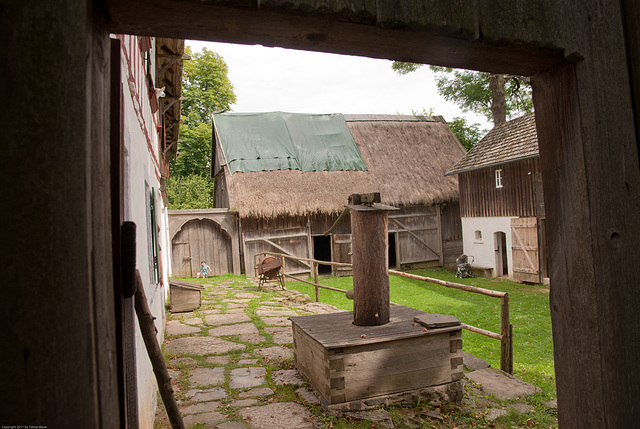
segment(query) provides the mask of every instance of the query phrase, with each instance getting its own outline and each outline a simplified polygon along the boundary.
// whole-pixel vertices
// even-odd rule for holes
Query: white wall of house
[[[125,214],[125,220],[136,222],[136,265],[141,275],[145,293],[155,320],[159,342],[163,342],[165,319],[165,293],[169,264],[166,238],[167,224],[164,206],[160,192],[160,173],[158,161],[158,136],[157,132],[158,114],[153,114],[149,100],[149,90],[146,77],[147,61],[156,55],[145,56],[141,53],[137,36],[119,36],[123,43],[122,70],[124,122]],[[157,402],[157,385],[150,361],[139,328],[136,322],[136,348],[139,428],[153,428],[154,419]],[[158,241],[161,249],[162,267],[160,278],[154,273],[153,248],[151,233],[158,228]],[[155,195],[156,215],[156,225],[152,225],[150,210],[152,191]]]
[[[473,267],[492,269],[492,275],[497,275],[496,244],[495,236],[497,232],[501,232],[505,233],[508,270],[509,277],[513,275],[512,264],[512,254],[511,250],[512,246],[510,224],[513,217],[461,217],[463,241],[463,250],[465,254],[474,256]]]

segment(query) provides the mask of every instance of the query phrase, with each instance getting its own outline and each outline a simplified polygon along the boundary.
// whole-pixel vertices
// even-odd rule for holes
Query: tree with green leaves
[[[465,112],[474,112],[484,115],[496,125],[505,122],[509,118],[522,115],[533,111],[530,81],[524,77],[508,75],[500,75],[434,66],[429,67],[435,74],[438,92],[445,100],[454,102]],[[401,75],[407,74],[415,71],[423,65],[420,64],[399,62],[394,62],[391,68]]]
[[[220,55],[205,48],[200,52],[193,53],[188,46],[185,53],[190,56],[191,60],[185,62],[183,73],[183,85],[182,94],[186,99],[181,106],[183,114],[189,122],[211,123],[211,114],[218,111],[227,111],[237,100],[231,83],[228,78],[228,66]]]
[[[182,177],[196,174],[205,177],[210,174],[210,167],[212,128],[211,115],[217,111],[227,111],[236,100],[232,85],[228,78],[228,68],[222,57],[216,53],[204,48],[199,52],[193,53],[188,46],[185,53],[192,59],[185,62],[183,73],[183,84],[182,95],[185,99],[182,104],[182,122],[180,136],[181,140],[176,158],[170,165],[170,176],[175,177]]]
[[[176,158],[170,163],[170,179],[166,182],[170,209],[209,208],[213,206],[213,182],[210,176],[211,160],[212,126],[211,116],[214,112],[230,110],[230,106],[235,103],[236,97],[231,83],[228,78],[228,67],[221,56],[205,48],[200,52],[193,53],[188,46],[185,53],[192,59],[185,62],[183,72],[182,95],[185,99],[182,104],[182,123],[180,131],[181,140]]]
[[[464,117],[456,117],[452,120],[447,122],[450,128],[468,152],[486,133],[486,130],[481,130],[479,124],[469,124]]]
[[[190,209],[209,208],[213,207],[213,182],[210,177],[205,177],[198,175],[170,177],[167,180],[168,207],[173,210]]]

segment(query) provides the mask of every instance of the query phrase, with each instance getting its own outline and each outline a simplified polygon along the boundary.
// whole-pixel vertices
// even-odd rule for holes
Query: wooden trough
[[[178,280],[174,279],[170,279],[170,312],[174,313],[181,312],[189,312],[201,307],[201,296],[202,292],[205,288],[198,284]]]

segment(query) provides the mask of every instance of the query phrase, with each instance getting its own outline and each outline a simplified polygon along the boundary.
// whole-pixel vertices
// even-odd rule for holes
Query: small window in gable
[[[480,230],[476,230],[475,233],[475,242],[482,242],[482,232]]]
[[[503,182],[502,169],[497,169],[495,172],[495,178],[496,188],[502,188],[503,186]]]

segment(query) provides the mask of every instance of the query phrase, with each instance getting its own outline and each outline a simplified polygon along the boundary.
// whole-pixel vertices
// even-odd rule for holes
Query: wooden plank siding
[[[311,235],[321,235],[333,226],[334,222],[338,219],[340,213],[330,215],[324,214],[315,214],[307,216],[281,216],[270,218],[261,218],[249,217],[241,219],[241,227],[242,231],[256,231],[270,229],[283,229],[303,227],[310,223]],[[348,213],[332,233],[350,234],[350,217]]]
[[[539,157],[490,167],[459,174],[460,198],[460,211],[461,217],[488,217],[509,216],[532,217],[536,216],[536,202],[535,176],[540,173]],[[495,173],[496,169],[502,169],[502,188],[496,188]]]
[[[398,251],[398,264],[403,265],[425,262],[435,262],[442,263],[442,243],[440,227],[440,206],[412,206],[404,207],[398,212],[389,213],[389,221],[388,232],[397,234],[396,243]]]
[[[461,352],[461,327],[457,326],[425,330],[423,326],[414,322],[414,317],[427,314],[419,310],[399,305],[390,306],[391,322],[376,326],[359,326],[353,323],[354,312],[342,312],[330,314],[292,317],[295,365],[329,404],[333,404],[445,385],[460,380],[463,376]]]
[[[462,229],[460,211],[460,202],[442,203],[441,214],[442,251],[444,265],[450,264],[454,264],[458,256],[463,253]]]
[[[441,217],[442,241],[462,240],[462,230],[460,212],[460,202],[449,202],[442,204],[441,213]]]
[[[307,227],[297,227],[299,228],[279,229],[270,229],[251,231],[243,231],[242,238],[244,253],[245,274],[252,276],[256,275],[255,270],[255,255],[265,252],[283,253],[295,257],[307,259],[312,258],[310,242],[311,238]],[[303,261],[299,261],[287,258],[284,264],[284,272],[291,275],[304,275],[305,278],[312,275],[312,269],[310,263]]]
[[[331,258],[333,262],[352,263],[352,243],[351,234],[331,234]],[[348,267],[332,266],[332,273],[336,276],[349,276],[353,274],[352,269]]]
[[[537,218],[533,217],[526,218],[511,218],[511,225],[512,247],[512,259],[513,281],[537,283],[541,282],[540,273],[540,250],[538,242],[538,229]]]
[[[444,204],[445,210],[440,214],[441,209],[439,205],[429,206],[415,206],[403,207],[400,212],[395,213],[391,217],[398,220],[402,226],[393,221],[389,221],[389,234],[397,234],[398,263],[407,265],[426,262],[445,263],[452,263],[462,252],[462,237],[459,202]],[[340,214],[315,214],[307,216],[281,216],[270,218],[263,218],[247,217],[240,220],[242,233],[257,233],[261,231],[287,230],[294,228],[303,228],[309,226],[312,236],[322,235],[333,226]],[[348,213],[331,233],[343,238],[351,233],[350,216]],[[343,275],[349,275],[351,270],[340,270]],[[350,262],[335,259],[334,262]],[[445,256],[443,249],[446,245],[447,251]],[[447,222],[443,226],[443,219]],[[445,246],[445,236],[447,242]]]

